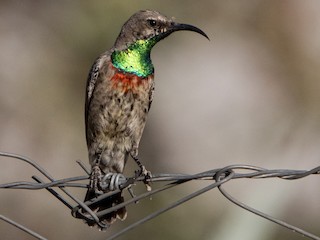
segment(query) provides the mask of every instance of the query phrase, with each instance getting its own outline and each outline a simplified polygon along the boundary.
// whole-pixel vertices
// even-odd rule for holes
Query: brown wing
[[[153,80],[152,83],[149,93],[149,98],[148,113],[149,111],[150,110],[154,95],[155,84]]]
[[[86,138],[88,142],[88,134],[87,130],[88,120],[88,111],[89,109],[92,96],[95,89],[96,83],[99,76],[99,73],[103,63],[105,60],[107,53],[105,53],[97,58],[92,66],[88,76],[86,88],[85,110],[85,120]]]

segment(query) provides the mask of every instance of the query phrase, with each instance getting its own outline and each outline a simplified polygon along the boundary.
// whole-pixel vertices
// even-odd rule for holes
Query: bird
[[[154,95],[154,68],[150,56],[152,48],[160,41],[174,32],[184,30],[196,32],[209,39],[207,35],[200,29],[192,25],[179,23],[156,11],[150,10],[140,10],[132,15],[124,24],[112,48],[104,52],[96,59],[92,66],[87,80],[85,106],[85,125],[89,162],[91,166],[90,182],[85,199],[86,202],[110,190],[102,190],[100,184],[102,177],[108,174],[118,174],[123,172],[129,155],[135,160],[140,168],[140,175],[148,175],[148,172],[138,159],[138,150],[141,137],[143,132]],[[98,211],[118,205],[124,201],[121,191],[105,199],[99,206],[90,206],[93,210]],[[124,220],[127,215],[125,206],[113,212],[109,213],[100,220],[103,224],[103,228],[107,228],[117,219]],[[95,224],[87,222],[90,226]]]

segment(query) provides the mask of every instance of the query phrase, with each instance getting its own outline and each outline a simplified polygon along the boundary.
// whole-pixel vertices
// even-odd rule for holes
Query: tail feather
[[[91,210],[95,212],[99,212],[104,210],[115,206],[124,202],[124,198],[121,196],[121,192],[119,192],[97,203],[95,203],[89,206]],[[112,224],[117,220],[115,219],[125,220],[127,215],[126,208],[124,207],[113,212],[106,214],[98,220],[108,226],[106,228]],[[87,201],[97,197],[94,191],[90,189],[89,189],[85,197],[85,201]],[[87,222],[88,226],[93,226],[97,224],[95,223]]]

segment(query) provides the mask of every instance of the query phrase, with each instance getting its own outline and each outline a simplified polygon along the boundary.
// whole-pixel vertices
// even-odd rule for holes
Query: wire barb
[[[195,174],[152,174],[149,178],[133,176],[128,178],[121,174],[107,174],[103,176],[101,183],[102,189],[111,190],[89,201],[83,202],[72,195],[67,189],[68,187],[83,188],[88,188],[88,183],[83,183],[83,181],[88,182],[90,173],[83,163],[77,162],[87,175],[67,178],[58,180],[54,179],[49,173],[33,160],[20,155],[10,153],[0,152],[0,156],[4,157],[13,158],[25,162],[33,167],[49,180],[47,183],[37,176],[33,176],[34,182],[23,181],[0,184],[0,189],[26,189],[33,190],[46,189],[69,209],[73,217],[85,220],[87,222],[103,227],[103,223],[99,221],[107,214],[130,204],[137,203],[140,199],[148,198],[163,191],[188,182],[192,180],[198,180],[209,181],[209,185],[198,190],[154,212],[139,220],[111,236],[107,239],[114,239],[126,233],[130,230],[158,216],[163,213],[172,209],[200,195],[217,187],[223,196],[238,206],[259,216],[311,239],[320,240],[320,237],[261,212],[248,206],[230,195],[222,186],[229,181],[242,178],[252,179],[279,178],[285,180],[295,180],[312,175],[320,175],[320,166],[309,170],[298,170],[278,169],[272,170],[250,165],[232,165]],[[93,204],[97,206],[107,198],[124,190],[128,190],[132,198],[118,205],[94,213],[89,207]],[[143,193],[137,196],[133,192],[133,186],[138,183],[150,183],[152,182],[165,182],[165,184],[151,191]],[[0,219],[5,221],[39,239],[45,239],[45,238],[25,227],[1,215]],[[59,194],[54,188],[59,188],[64,194]]]
[[[121,188],[121,186],[127,182],[127,180],[125,176],[123,174],[119,173],[107,173],[102,179],[101,186],[102,190],[108,190],[113,191]]]

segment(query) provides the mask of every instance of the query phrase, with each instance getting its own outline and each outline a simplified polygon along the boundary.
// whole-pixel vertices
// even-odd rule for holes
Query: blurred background
[[[195,25],[207,33],[211,41],[191,32],[178,32],[156,45],[152,52],[156,81],[156,93],[140,147],[140,160],[154,173],[194,173],[238,163],[249,164],[272,169],[310,169],[320,164],[320,2],[316,0],[266,1],[259,0],[235,1],[191,0],[175,1],[170,0],[106,1],[33,1],[1,0],[0,8],[0,150],[25,155],[35,160],[56,178],[85,175],[75,161],[80,160],[88,164],[84,125],[84,106],[86,78],[91,65],[98,55],[112,46],[124,22],[136,11],[142,9],[154,9],[181,22]],[[237,239],[301,239],[301,236],[242,210],[228,201],[215,189],[131,231],[120,239],[202,239],[206,240]],[[81,221],[72,217],[69,210],[46,191],[0,190],[0,213],[22,224],[49,239],[103,239],[154,211],[203,186],[202,182],[195,182],[153,197],[128,208],[128,219],[124,222],[118,222],[106,233],[88,227]],[[320,236],[320,207],[319,176],[310,176],[304,179],[289,181],[273,179],[263,180],[236,180],[224,186],[233,196],[262,211]],[[30,182],[30,176],[37,173],[30,167],[13,159],[1,158],[0,183],[25,180]],[[34,239],[4,222],[0,222],[0,239]],[[82,200],[86,191],[72,190]],[[128,175],[132,175],[134,165],[130,164],[126,171]]]

